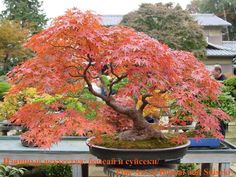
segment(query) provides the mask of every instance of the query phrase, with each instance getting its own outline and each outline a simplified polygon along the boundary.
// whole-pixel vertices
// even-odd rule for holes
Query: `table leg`
[[[230,177],[230,163],[226,162],[228,163],[219,163],[219,177]]]
[[[201,166],[201,177],[209,177],[211,176],[207,173],[210,172],[212,169],[212,164],[210,163],[202,163]]]
[[[72,165],[72,176],[75,177],[83,177],[82,174],[82,169],[81,165]]]
[[[8,130],[2,130],[2,134],[3,136],[7,136]]]
[[[88,177],[89,172],[88,174],[89,171],[89,167],[88,164],[82,164],[82,177]]]

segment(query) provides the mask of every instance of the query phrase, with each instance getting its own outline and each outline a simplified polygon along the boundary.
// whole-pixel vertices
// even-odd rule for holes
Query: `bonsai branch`
[[[83,75],[80,73],[78,72],[80,71],[79,67],[75,66],[68,66],[67,69],[73,68],[77,70],[78,75],[75,75],[70,72],[69,73],[70,76],[73,77],[79,77],[83,78]]]
[[[116,78],[120,78],[119,77],[114,71],[113,65],[114,64],[110,63],[111,72]]]
[[[139,109],[140,112],[143,112],[144,108],[150,103],[146,100],[147,98],[152,96],[152,94],[146,94],[142,96],[142,104]]]
[[[101,94],[97,93],[93,88],[91,83],[87,75],[89,73],[88,69],[89,71],[89,69],[92,65],[92,59],[90,55],[88,54],[87,56],[88,60],[88,64],[83,72],[83,78],[87,85],[90,92],[94,95],[100,98],[105,101],[107,98]]]
[[[111,62],[110,64],[111,72],[116,78],[116,79],[112,81],[109,87],[109,92],[108,96],[111,96],[113,88],[113,86],[121,81],[129,75],[126,73],[124,73],[121,75],[120,76],[114,72],[113,64]]]
[[[122,80],[127,77],[127,74],[123,74],[116,79],[117,80],[112,81],[109,87],[109,92],[108,96],[110,96],[112,94],[113,86],[118,83]]]
[[[93,88],[91,82],[88,77],[87,74],[89,73],[89,69],[92,65],[93,61],[92,57],[88,54],[87,56],[88,60],[88,64],[85,69],[83,73],[83,78],[87,85],[90,92],[95,96],[100,98],[104,101],[105,101],[107,105],[114,109],[116,111],[122,114],[129,115],[130,115],[130,111],[132,111],[135,109],[132,107],[127,107],[125,108],[119,105],[115,102],[114,98],[108,95],[109,96],[105,96],[101,94],[96,92]]]

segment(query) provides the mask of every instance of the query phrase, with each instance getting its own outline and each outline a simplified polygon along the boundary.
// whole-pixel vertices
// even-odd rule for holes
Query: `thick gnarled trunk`
[[[134,109],[135,110],[130,111],[129,116],[133,121],[133,128],[124,132],[121,132],[118,137],[121,140],[129,140],[127,141],[141,140],[155,138],[164,138],[164,136],[160,130],[157,130],[155,129],[143,118],[142,113]]]

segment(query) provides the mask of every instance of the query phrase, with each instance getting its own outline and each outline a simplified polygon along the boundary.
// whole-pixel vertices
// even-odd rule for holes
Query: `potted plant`
[[[89,139],[87,143],[92,153],[102,159],[128,159],[132,158],[141,159],[155,159],[160,160],[181,158],[186,152],[189,143],[185,135],[177,133],[171,134],[165,134],[161,127],[155,128],[144,119],[144,112],[150,104],[161,113],[169,109],[173,101],[185,111],[190,113],[198,121],[202,128],[200,133],[210,132],[215,136],[220,137],[218,119],[225,120],[229,117],[221,110],[208,107],[201,102],[209,98],[216,100],[219,92],[220,84],[211,78],[203,63],[199,61],[189,52],[171,50],[168,46],[163,44],[143,33],[139,33],[130,28],[121,26],[108,27],[101,25],[100,17],[88,12],[83,13],[77,9],[70,9],[66,14],[55,19],[50,27],[31,37],[26,45],[36,53],[35,57],[14,68],[8,75],[9,81],[12,85],[9,94],[13,94],[28,87],[34,86],[40,94],[47,93],[51,95],[60,94],[65,98],[71,95],[79,95],[80,91],[85,89],[96,99],[79,98],[77,102],[89,109],[95,110],[93,119],[85,119],[88,112],[71,108],[55,112],[55,110],[60,109],[62,105],[61,101],[56,101],[48,107],[40,102],[26,104],[11,117],[12,121],[25,125],[30,129],[23,136],[27,141],[32,142],[42,147],[48,147],[59,140],[64,135],[82,135],[88,131],[94,134],[94,138]],[[125,120],[118,126],[123,126],[125,131],[119,132],[113,122],[108,120]],[[126,82],[114,92],[114,87],[125,79]],[[105,73],[109,82],[105,83],[102,77]]]
[[[207,133],[203,135],[201,135],[201,138],[197,138],[200,137],[196,134],[198,134],[198,131],[196,130],[191,131],[187,132],[187,136],[189,137],[190,143],[190,147],[201,147],[216,148],[220,147],[221,140],[218,138],[214,137],[210,134],[208,133],[207,135]]]

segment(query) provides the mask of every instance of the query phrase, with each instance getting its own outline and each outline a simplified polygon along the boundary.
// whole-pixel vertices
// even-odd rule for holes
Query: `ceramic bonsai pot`
[[[190,147],[205,147],[214,148],[218,148],[220,145],[220,141],[221,143],[220,139],[216,138],[205,138],[199,139],[193,138],[189,138],[190,142]]]
[[[186,153],[187,149],[190,144],[189,140],[186,144],[175,147],[168,148],[150,149],[128,149],[108,148],[92,144],[91,141],[94,137],[87,139],[86,143],[89,147],[90,151],[90,153],[97,157],[98,159],[107,160],[158,160],[163,161],[178,160],[182,158]]]

